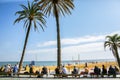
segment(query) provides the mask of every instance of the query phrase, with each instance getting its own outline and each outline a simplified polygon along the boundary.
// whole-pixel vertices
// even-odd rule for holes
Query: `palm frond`
[[[42,26],[41,28],[43,29],[44,27],[43,26],[46,25],[46,21],[45,21],[43,13],[39,10],[39,8],[38,3],[37,5],[34,1],[30,4],[29,0],[28,3],[27,8],[25,5],[21,4],[20,6],[21,6],[23,10],[19,11],[16,12],[15,15],[19,15],[18,18],[14,21],[14,25],[16,22],[19,22],[23,20],[24,22],[24,27],[27,29],[30,23],[31,20],[31,25],[33,22],[34,29],[35,31],[39,29],[38,28],[36,23],[40,23],[38,25]]]
[[[59,16],[60,15],[66,16],[64,15],[66,14],[71,14],[71,10],[75,8],[74,7],[73,0],[41,0],[37,3],[42,7],[40,8],[44,11],[43,12],[49,16],[51,15],[49,14],[54,14],[55,17],[55,11],[54,13],[55,9],[54,11],[55,7],[54,9],[55,6]]]
[[[20,6],[24,9],[22,10],[28,10],[28,9],[25,5],[21,4]]]
[[[14,22],[14,25],[17,21],[19,24],[19,22],[25,18],[26,17],[21,17],[17,18]]]

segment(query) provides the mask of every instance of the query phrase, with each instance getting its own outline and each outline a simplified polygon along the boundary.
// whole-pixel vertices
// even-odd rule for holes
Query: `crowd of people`
[[[18,72],[19,67],[18,63],[13,66],[9,64],[5,65],[0,68],[0,72],[3,72],[10,73],[9,75],[11,76],[12,74],[11,73],[15,74]]]
[[[97,75],[97,78],[100,74],[102,78],[103,77],[105,77],[103,76],[107,74],[108,76],[112,75],[116,75],[119,71],[119,70],[115,65],[114,68],[111,64],[109,67],[110,68],[106,68],[103,64],[101,68],[97,67],[99,66],[94,66],[94,69],[93,67],[92,72],[89,70],[92,70],[87,68],[89,67],[85,66],[84,69],[85,70],[79,71],[81,70],[76,67],[78,66],[74,66],[72,71],[70,72],[64,65],[62,66],[58,67],[60,66],[56,67],[55,72],[55,74],[78,74],[86,76],[90,73],[90,74],[94,74]],[[24,67],[25,71],[24,73],[35,73],[45,75],[49,76],[48,75],[48,70],[46,66],[43,66],[42,70],[38,70],[34,71],[34,67],[31,65],[32,66],[28,65],[30,66],[26,65],[25,69]],[[1,67],[0,70],[0,72],[4,72],[16,74],[17,73],[19,68],[18,67],[18,63],[16,64],[13,66],[12,66],[9,64],[6,65]],[[42,77],[44,76],[38,75],[38,77]]]
[[[99,75],[101,75],[101,77],[105,77],[103,76],[106,75],[110,76],[111,75],[116,76],[116,75],[119,71],[119,70],[115,65],[114,68],[111,64],[108,69],[103,65],[102,64],[102,68],[100,68],[97,66],[95,66],[92,70],[92,71],[91,73],[89,68],[88,70],[88,67],[85,66],[84,69],[85,70],[80,72],[78,68],[75,66],[74,67],[72,71],[71,70],[71,74],[78,74],[86,76],[90,73],[91,74],[92,72],[95,76],[96,74],[98,78]],[[68,71],[66,67],[64,66],[60,67],[57,67],[55,70],[55,74],[68,74]]]
[[[10,64],[5,65],[0,67],[0,72],[4,72],[9,73],[9,76],[12,76],[18,73],[19,65],[18,63],[13,66]],[[27,65],[23,68],[24,70],[25,75],[27,73],[35,73],[39,74],[48,75],[48,71],[46,67],[44,65],[41,71],[38,71],[38,70],[34,72],[34,66],[30,65],[29,66]],[[43,77],[41,76],[37,75],[39,76],[37,77]]]

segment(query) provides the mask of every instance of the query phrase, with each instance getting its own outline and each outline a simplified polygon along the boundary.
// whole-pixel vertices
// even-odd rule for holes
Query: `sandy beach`
[[[91,70],[95,67],[93,66],[98,66],[100,68],[103,66],[101,65],[105,65],[106,68],[109,68],[110,65],[114,66],[112,67],[117,66],[117,63],[113,61],[110,62],[92,62],[94,63],[90,62],[92,63],[87,63],[87,66],[89,70]],[[74,66],[75,66],[81,71],[84,69],[85,65],[85,63],[79,63],[81,64],[77,64],[65,65],[65,66],[68,70],[70,73],[72,71]],[[46,66],[48,70],[49,73],[54,72],[54,71],[56,67],[57,66]],[[37,71],[41,71],[43,66],[34,66],[34,73],[37,69]]]

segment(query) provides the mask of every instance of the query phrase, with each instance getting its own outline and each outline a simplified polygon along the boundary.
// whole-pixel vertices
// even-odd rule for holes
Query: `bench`
[[[108,77],[113,76],[111,77],[116,78],[118,74],[119,76],[120,74],[120,72],[115,74],[96,74],[93,72],[90,73],[91,78],[98,77],[102,77],[103,79],[104,76]]]
[[[76,77],[80,77],[80,74],[50,74],[54,76],[54,78],[58,78],[69,77],[73,77],[71,78]]]
[[[0,72],[0,76],[11,76],[11,72]]]
[[[43,76],[44,74],[32,73],[17,73],[14,75],[18,75],[16,76],[20,77],[20,75],[28,75],[29,77],[36,76]]]

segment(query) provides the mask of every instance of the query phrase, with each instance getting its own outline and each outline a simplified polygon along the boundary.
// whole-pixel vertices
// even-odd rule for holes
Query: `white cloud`
[[[73,38],[69,38],[61,39],[61,42],[62,46],[67,45],[74,45],[78,44],[76,45],[83,43],[97,42],[100,41],[105,41],[105,36],[110,35],[117,34],[115,33],[120,33],[120,31],[116,31],[116,32],[104,34],[105,35],[99,35],[93,36],[89,35],[81,37]],[[43,47],[54,46],[58,43],[55,41],[46,41],[48,42],[39,43],[38,42],[37,47]]]
[[[103,50],[103,42],[96,42],[94,43],[90,43],[77,45],[64,47],[62,49],[62,53],[73,53],[77,51],[82,52],[80,53],[84,52],[97,51],[95,50],[99,51],[97,50]],[[37,50],[39,49],[33,50],[28,50],[27,53],[33,53],[31,54],[36,53],[51,53],[56,52],[57,49],[56,48],[53,48],[49,49],[41,49]]]
[[[104,40],[105,36],[101,35],[99,36],[88,36],[77,38],[73,38],[61,39],[61,44],[64,45],[70,45],[83,43],[92,42]],[[41,43],[36,46],[39,47],[43,47],[52,46],[56,45],[57,42],[55,41],[49,41],[47,42]]]
[[[62,54],[62,60],[71,60],[71,59],[73,55],[76,60],[78,55],[79,53],[82,56],[81,59],[97,59],[97,58],[99,59],[104,58],[102,59],[114,58],[111,52],[111,51],[108,50],[104,51],[104,46],[105,36],[108,35],[112,35],[116,33],[117,33],[119,32],[114,32],[110,34],[109,34],[94,36],[87,36],[78,38],[68,39],[62,39],[62,45],[68,45],[66,46],[62,46],[61,52]],[[56,57],[57,53],[57,49],[55,48],[46,48],[47,46],[51,46],[56,45],[56,41],[47,41],[49,42],[42,43],[41,46],[42,47],[44,46],[44,48],[42,48],[32,50],[28,50],[27,53],[34,54],[39,54],[40,57],[47,55],[51,55],[49,56],[45,56],[50,58],[47,58],[47,60],[54,60],[54,57],[56,61],[55,55]]]
[[[56,41],[49,41],[47,42],[42,43],[38,44],[37,43],[37,47],[43,47],[56,45]]]
[[[56,52],[56,48],[51,48],[53,49],[41,49],[37,50],[39,49],[33,50],[29,50],[25,53],[35,54],[36,53],[41,54],[48,53],[52,53]]]
[[[73,56],[75,60],[77,59],[78,55],[79,53],[80,55],[80,59],[84,60],[85,59],[97,59],[97,58],[99,59],[104,58],[102,59],[109,58],[113,58],[112,53],[110,55],[110,51],[109,50],[105,51],[104,50],[103,43],[105,42],[96,42],[92,43],[88,43],[82,44],[71,46],[64,47],[60,50],[62,50],[61,52],[62,56],[62,60],[71,60]],[[46,60],[56,60],[57,50],[56,48],[51,48],[53,49],[41,49],[37,50],[39,49],[34,50],[30,50],[26,52],[34,55],[37,54],[39,54],[40,61],[43,57],[46,57],[45,61]]]

